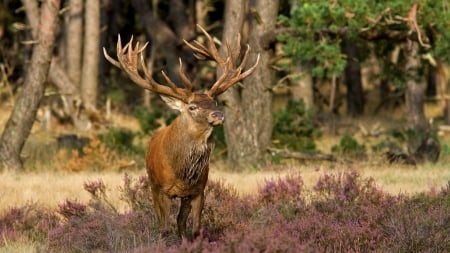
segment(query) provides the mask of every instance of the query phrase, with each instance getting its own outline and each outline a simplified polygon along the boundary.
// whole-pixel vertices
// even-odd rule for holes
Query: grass
[[[265,181],[290,174],[300,173],[307,189],[311,189],[316,183],[320,176],[326,173],[355,169],[360,172],[363,177],[372,177],[382,190],[394,194],[403,193],[409,195],[430,190],[430,189],[443,187],[450,179],[450,169],[444,164],[431,165],[427,164],[417,167],[394,165],[372,165],[350,166],[344,165],[330,166],[333,164],[311,165],[300,165],[278,166],[262,171],[231,172],[220,168],[223,166],[212,164],[210,179],[222,181],[236,189],[238,194],[242,196],[255,194]],[[123,181],[123,173],[108,171],[99,172],[85,171],[74,173],[46,171],[18,173],[3,172],[0,178],[0,190],[2,194],[0,198],[0,212],[11,206],[20,206],[31,201],[39,205],[51,208],[63,203],[65,199],[78,200],[85,203],[91,197],[83,188],[83,182],[101,180],[105,183],[111,201],[120,211],[128,207],[119,197],[119,189]],[[126,172],[134,177],[147,174],[144,170]]]

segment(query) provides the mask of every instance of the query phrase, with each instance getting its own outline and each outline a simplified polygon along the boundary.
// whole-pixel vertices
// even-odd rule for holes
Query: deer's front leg
[[[186,238],[187,235],[186,230],[186,225],[187,219],[191,210],[191,198],[189,197],[182,197],[181,200],[180,209],[177,218],[177,223],[179,236],[183,238]]]
[[[203,208],[204,202],[204,193],[202,192],[201,194],[193,198],[191,202],[192,207],[193,211],[193,234],[194,238],[198,236],[200,234],[201,224],[201,216]]]

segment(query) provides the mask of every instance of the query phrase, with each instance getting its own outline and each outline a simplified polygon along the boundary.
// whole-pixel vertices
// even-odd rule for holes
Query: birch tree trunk
[[[61,4],[60,0],[47,0],[42,3],[39,25],[37,36],[38,42],[33,50],[31,63],[26,75],[24,85],[18,96],[15,106],[3,132],[0,138],[0,158],[1,166],[9,169],[18,170],[23,168],[23,164],[20,158],[20,154],[25,142],[28,137],[34,122],[38,108],[44,92],[44,86],[48,73],[52,56],[58,23],[58,13]]]

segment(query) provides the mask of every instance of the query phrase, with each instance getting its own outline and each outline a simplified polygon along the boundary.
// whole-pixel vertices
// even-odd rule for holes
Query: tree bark
[[[58,12],[61,4],[60,0],[46,0],[42,5],[38,33],[37,37],[39,42],[33,50],[31,64],[26,76],[23,88],[18,97],[12,113],[0,138],[0,160],[3,167],[16,170],[22,169],[23,165],[20,156],[21,151],[33,125],[39,105],[44,92],[44,83],[47,77],[51,61],[58,23]]]
[[[423,89],[420,84],[420,79],[418,75],[420,66],[419,43],[414,41],[409,41],[404,48],[406,62],[405,67],[405,71],[407,80],[406,103],[408,120],[410,127],[416,130],[421,131],[426,131],[428,127],[425,116],[424,111],[424,93]]]
[[[96,111],[98,80],[100,48],[100,1],[96,1],[86,1],[85,12],[85,30],[83,54],[82,74],[81,81],[81,97],[86,108],[91,111]]]
[[[225,133],[228,149],[228,162],[233,168],[238,169],[247,166],[256,166],[264,164],[265,160],[266,149],[270,146],[272,126],[272,116],[271,112],[272,100],[272,95],[270,92],[273,80],[273,76],[270,66],[270,60],[273,53],[271,48],[263,47],[260,43],[260,39],[266,32],[275,28],[279,1],[264,0],[260,1],[255,1],[252,7],[255,16],[251,19],[249,29],[249,44],[252,48],[248,62],[251,63],[255,62],[259,53],[260,55],[260,60],[258,68],[248,77],[243,82],[243,87],[240,91],[237,87],[232,89],[222,96],[222,99],[226,101],[225,113],[227,118],[225,122]],[[240,1],[226,1],[225,14],[224,40],[235,41],[234,36],[237,34],[231,32],[233,26],[240,28],[242,23],[244,4]]]

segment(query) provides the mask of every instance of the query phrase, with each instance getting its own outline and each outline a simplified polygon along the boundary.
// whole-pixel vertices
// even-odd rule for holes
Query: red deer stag
[[[138,43],[133,49],[132,38],[123,48],[119,37],[117,44],[117,61],[111,58],[104,48],[104,54],[107,60],[115,66],[123,70],[131,80],[141,87],[159,94],[168,106],[180,112],[179,116],[168,126],[156,133],[150,141],[146,159],[146,165],[150,183],[154,205],[159,222],[160,233],[167,232],[167,220],[171,199],[178,197],[182,200],[177,218],[178,234],[186,239],[186,222],[192,208],[193,214],[193,227],[192,232],[194,237],[198,235],[201,227],[201,215],[204,203],[204,189],[208,179],[210,155],[214,146],[212,135],[213,126],[221,125],[224,120],[224,113],[218,109],[215,98],[237,83],[251,74],[255,69],[259,61],[259,54],[254,65],[243,72],[250,50],[248,45],[239,67],[235,66],[240,54],[240,35],[237,36],[237,47],[234,51],[228,43],[226,43],[228,54],[226,58],[221,57],[212,38],[201,26],[197,26],[207,38],[207,46],[203,45],[197,41],[190,43],[184,40],[185,44],[192,49],[198,60],[208,59],[216,61],[221,70],[221,75],[207,92],[193,92],[191,82],[186,76],[182,68],[181,59],[179,71],[180,78],[184,84],[184,88],[179,88],[163,71],[162,74],[168,85],[161,85],[153,79],[146,69],[143,52],[147,44],[140,48]],[[144,77],[138,72],[138,57]]]

